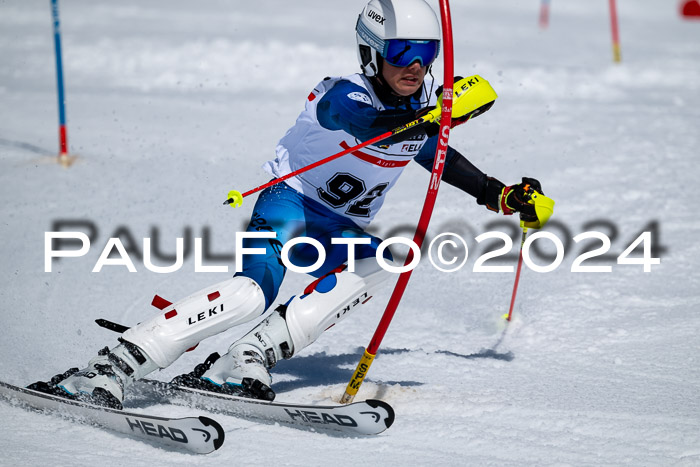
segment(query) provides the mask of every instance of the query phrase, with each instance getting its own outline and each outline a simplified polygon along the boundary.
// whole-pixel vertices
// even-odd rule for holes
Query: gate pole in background
[[[61,44],[60,27],[58,0],[51,0],[51,6],[52,12],[55,52],[58,102],[59,124],[59,142],[60,148],[58,156],[58,160],[62,165],[66,166],[70,165],[70,159],[68,155],[68,148],[66,124],[64,84],[63,79]]]
[[[541,29],[547,29],[549,22],[549,10],[550,0],[542,0],[541,5],[539,19],[539,25]]]
[[[618,15],[617,16],[616,0],[609,0],[610,10],[611,26],[612,36],[613,58],[616,63],[621,63],[621,52],[619,36]]]

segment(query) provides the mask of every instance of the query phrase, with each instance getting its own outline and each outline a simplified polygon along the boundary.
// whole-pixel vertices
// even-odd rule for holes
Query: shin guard
[[[238,276],[205,289],[163,309],[163,312],[127,330],[122,336],[124,340],[135,345],[142,350],[161,368],[169,366],[186,351],[205,339],[228,329],[233,326],[247,322],[262,314],[265,309],[265,300],[263,292],[256,282],[246,277]]]
[[[370,299],[375,291],[392,275],[380,267],[374,258],[367,258],[356,261],[355,273],[347,271],[344,266],[322,277],[306,287],[303,294],[293,297],[287,305],[284,315],[292,342],[295,354],[312,343],[326,330],[339,322]]]

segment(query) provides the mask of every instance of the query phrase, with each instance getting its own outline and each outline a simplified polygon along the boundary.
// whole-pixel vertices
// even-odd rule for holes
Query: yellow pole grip
[[[356,395],[376,355],[371,354],[366,349],[350,381],[347,386],[346,390],[340,401],[343,404],[351,403]]]

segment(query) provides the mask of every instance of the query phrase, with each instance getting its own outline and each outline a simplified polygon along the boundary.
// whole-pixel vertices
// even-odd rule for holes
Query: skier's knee
[[[286,306],[285,317],[293,345],[295,353],[312,343],[326,330],[339,322],[352,312],[369,301],[382,283],[392,275],[380,267],[374,258],[367,258],[355,262],[354,272],[350,272],[344,267],[337,269],[309,284],[301,295],[293,297]]]

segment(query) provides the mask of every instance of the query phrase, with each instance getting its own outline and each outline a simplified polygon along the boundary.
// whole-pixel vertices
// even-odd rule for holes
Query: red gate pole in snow
[[[454,80],[453,61],[453,50],[451,20],[448,0],[440,0],[441,17],[444,55],[444,69],[442,110],[440,124],[439,138],[428,190],[413,240],[419,249],[423,242],[432,214],[442,176],[450,131],[451,125],[453,89]],[[375,356],[397,308],[410,278],[412,269],[401,274],[378,326],[353,375],[340,402],[345,403],[352,402],[364,379]],[[410,250],[404,264],[409,265],[413,260],[413,250]]]
[[[541,5],[539,19],[539,25],[541,29],[545,29],[548,27],[549,19],[549,8],[550,0],[542,0]]]
[[[616,5],[616,0],[609,0],[610,12],[611,26],[612,36],[613,58],[616,63],[621,63],[621,53],[619,35],[618,19]]]

